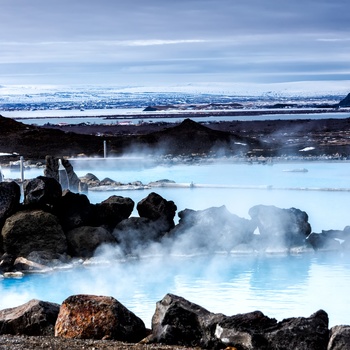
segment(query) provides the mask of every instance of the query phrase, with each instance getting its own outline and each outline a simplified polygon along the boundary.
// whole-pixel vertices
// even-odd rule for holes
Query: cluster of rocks
[[[177,345],[208,349],[215,349],[266,350],[270,349],[327,350],[350,349],[350,326],[345,325],[329,328],[328,314],[323,310],[319,310],[309,317],[294,317],[278,321],[265,315],[260,311],[256,311],[228,316],[220,313],[213,313],[179,296],[167,293],[161,301],[157,302],[155,312],[152,318],[151,329],[147,329],[142,320],[113,297],[89,295],[74,295],[67,298],[61,305],[37,300],[32,300],[25,304],[17,307],[0,311],[0,334],[10,334],[36,336],[53,336],[66,339],[89,339],[128,342],[142,344],[160,344]]]
[[[118,247],[117,251],[123,255],[138,254],[156,243],[167,254],[173,251],[184,253],[199,251],[208,253],[220,251],[253,253],[258,252],[289,252],[293,250],[322,249],[342,250],[350,248],[350,229],[323,231],[319,233],[312,232],[307,213],[296,208],[282,209],[274,206],[256,205],[249,210],[250,220],[238,216],[229,212],[225,206],[215,207],[197,211],[188,209],[178,212],[179,222],[175,226],[174,219],[177,208],[175,202],[166,200],[153,191],[136,205],[139,217],[131,217],[135,204],[131,198],[112,195],[101,203],[91,204],[86,194],[63,190],[58,180],[53,176],[40,176],[34,179],[26,180],[23,185],[23,201],[20,185],[13,181],[0,183],[0,254],[0,273],[40,270],[70,261],[74,258],[88,259],[93,257],[96,251],[106,245]],[[70,182],[78,188],[81,181],[71,172]]]
[[[27,269],[34,270],[39,268],[38,264],[50,266],[68,261],[72,258],[87,258],[92,257],[96,249],[103,244],[118,245],[128,250],[130,243],[134,238],[140,246],[151,240],[158,240],[175,226],[173,220],[177,208],[173,202],[164,199],[155,193],[150,194],[136,205],[141,217],[130,217],[135,204],[131,199],[118,196],[112,196],[99,204],[91,204],[89,200],[85,194],[74,193],[68,190],[62,191],[61,186],[55,179],[43,176],[24,182],[24,200],[20,203],[21,193],[20,186],[15,182],[0,183],[0,219],[1,231],[0,250],[3,254],[0,260],[0,271],[4,272]],[[29,266],[24,266],[24,260]]]

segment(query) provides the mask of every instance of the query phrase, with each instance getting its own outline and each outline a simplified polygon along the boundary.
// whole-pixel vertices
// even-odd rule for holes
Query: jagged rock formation
[[[54,329],[60,306],[59,304],[52,303],[33,299],[25,304],[14,308],[6,309],[0,311],[0,334],[23,334],[33,336],[46,335],[46,336],[54,334]]]
[[[280,322],[257,311],[231,316],[220,314],[215,314],[181,297],[172,294],[168,294],[156,304],[156,310],[152,320],[152,334],[148,337],[148,342],[157,342],[174,345],[195,346],[208,349],[222,349],[226,347],[245,350],[291,349],[308,350],[326,350],[328,342],[328,316],[325,311],[319,310],[308,318],[303,317],[286,319]]]

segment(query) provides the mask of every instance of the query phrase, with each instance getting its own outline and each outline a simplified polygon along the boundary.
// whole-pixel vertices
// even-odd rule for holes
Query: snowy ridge
[[[86,85],[82,86],[74,85],[0,85],[0,110],[25,110],[98,109],[147,107],[154,105],[224,103],[237,102],[241,103],[248,102],[269,102],[273,101],[284,102],[313,102],[337,103],[348,94],[350,87],[350,81],[334,82],[307,82],[268,84],[243,84],[233,83],[195,84],[164,86],[120,86]]]

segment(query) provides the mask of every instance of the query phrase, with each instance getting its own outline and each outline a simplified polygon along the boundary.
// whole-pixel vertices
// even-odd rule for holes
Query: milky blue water
[[[153,257],[147,256],[140,260],[118,261],[107,267],[88,267],[51,273],[47,275],[27,276],[21,279],[3,279],[0,283],[0,308],[15,306],[35,298],[61,303],[69,295],[83,293],[113,296],[143,319],[146,325],[150,325],[156,302],[169,292],[182,296],[215,312],[231,314],[260,310],[270,317],[280,320],[286,317],[308,316],[321,308],[328,312],[331,326],[338,324],[350,324],[349,314],[350,296],[350,255],[320,252],[291,256],[269,255],[239,256],[230,254],[210,256],[162,256],[154,249]],[[314,233],[326,229],[341,229],[350,224],[350,162],[275,163],[271,166],[258,164],[251,165],[228,162],[202,165],[184,165],[145,167],[119,167],[117,162],[94,169],[74,168],[79,176],[92,172],[101,179],[108,177],[125,183],[139,180],[145,183],[162,179],[170,179],[182,184],[183,188],[164,188],[108,192],[90,192],[88,196],[93,203],[99,202],[111,195],[119,195],[132,198],[136,203],[153,191],[176,203],[179,211],[188,208],[197,210],[215,206],[225,205],[232,213],[249,218],[248,211],[253,205],[262,204],[275,205],[282,208],[296,207],[307,212]],[[31,170],[25,173],[26,179],[41,175],[42,170]],[[16,177],[16,173],[4,169],[5,177]],[[289,172],[296,169],[307,169],[307,172]],[[191,183],[196,187],[184,187]]]
[[[155,191],[168,200],[173,200],[178,207],[178,211],[188,208],[198,210],[214,206],[226,205],[227,209],[240,216],[249,218],[248,212],[251,207],[258,204],[274,205],[283,208],[295,207],[307,212],[312,227],[315,232],[331,229],[341,229],[350,224],[349,214],[350,210],[349,198],[350,194],[350,162],[300,162],[276,163],[272,166],[257,164],[252,165],[229,162],[221,163],[214,162],[206,165],[160,165],[152,167],[144,167],[142,161],[130,161],[130,166],[125,166],[125,161],[115,160],[107,163],[89,160],[89,164],[93,163],[94,167],[87,168],[82,165],[74,168],[78,176],[83,176],[89,172],[94,174],[101,180],[107,177],[125,183],[140,181],[145,184],[162,179],[168,179],[185,186],[181,188],[155,188],[140,190],[125,190],[109,192],[90,192],[88,195],[91,202],[96,203],[103,201],[111,195],[118,195],[131,198],[136,203],[147,196],[150,192]],[[25,178],[32,178],[43,174],[43,169],[25,171]],[[5,177],[19,177],[19,173],[13,172],[3,169]],[[307,169],[307,172],[296,172],[289,170]],[[192,182],[195,186],[188,188]],[[134,215],[138,215],[135,209]]]

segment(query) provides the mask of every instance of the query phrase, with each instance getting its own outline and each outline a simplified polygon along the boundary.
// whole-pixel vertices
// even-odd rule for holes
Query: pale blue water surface
[[[350,324],[349,314],[350,296],[350,254],[313,253],[291,256],[260,255],[252,256],[233,255],[195,256],[162,256],[153,250],[154,255],[138,260],[118,261],[107,267],[85,267],[43,275],[27,276],[21,279],[3,279],[0,283],[0,308],[16,306],[32,298],[36,298],[60,303],[69,295],[83,293],[113,296],[138,315],[149,327],[156,303],[168,292],[182,296],[214,312],[220,312],[228,315],[256,310],[260,310],[270,317],[280,320],[286,317],[308,316],[322,307],[329,315],[331,326],[338,324]],[[87,195],[92,203],[97,203],[114,194],[132,198],[136,203],[153,191],[176,203],[178,211],[188,208],[197,210],[225,204],[228,210],[242,217],[249,218],[248,211],[253,205],[262,204],[273,205],[283,208],[295,207],[307,212],[314,233],[329,229],[341,229],[350,224],[350,162],[311,162],[277,163],[270,165],[255,164],[251,165],[230,162],[199,165],[160,165],[152,167],[120,167],[116,161],[112,164],[101,166],[92,170],[83,167],[74,168],[79,177],[90,171],[101,179],[108,177],[124,183],[140,181],[145,184],[162,179],[170,179],[187,187],[107,192],[91,192]],[[25,178],[32,178],[42,174],[42,169],[25,171]],[[17,177],[18,173],[3,169],[5,177]],[[289,172],[296,169],[307,169],[307,172]],[[196,185],[211,185],[197,188]],[[190,182],[196,186],[189,187]]]
[[[182,116],[171,115],[163,117],[161,116],[167,113],[159,112],[160,117],[149,117],[149,112],[143,112],[141,108],[124,110],[118,109],[113,110],[107,109],[100,110],[68,111],[57,110],[29,111],[4,111],[0,113],[5,117],[15,119],[26,124],[35,124],[41,126],[47,123],[54,124],[66,123],[67,124],[77,124],[81,123],[96,124],[107,124],[128,123],[136,125],[142,122],[146,122],[153,123],[157,122],[178,123],[184,120]],[[251,115],[213,116],[208,113],[204,116],[198,116],[194,112],[192,116],[189,110],[188,114],[194,121],[204,123],[212,122],[235,121],[268,120],[287,120],[291,119],[291,114],[279,113],[273,114]],[[306,119],[325,119],[332,118],[334,119],[349,118],[350,113],[345,112],[339,113],[313,113],[293,114],[292,118],[301,120]],[[114,119],[106,117],[115,115],[120,115]],[[141,117],[135,117],[134,114],[141,115]],[[153,112],[151,114],[158,114]]]

